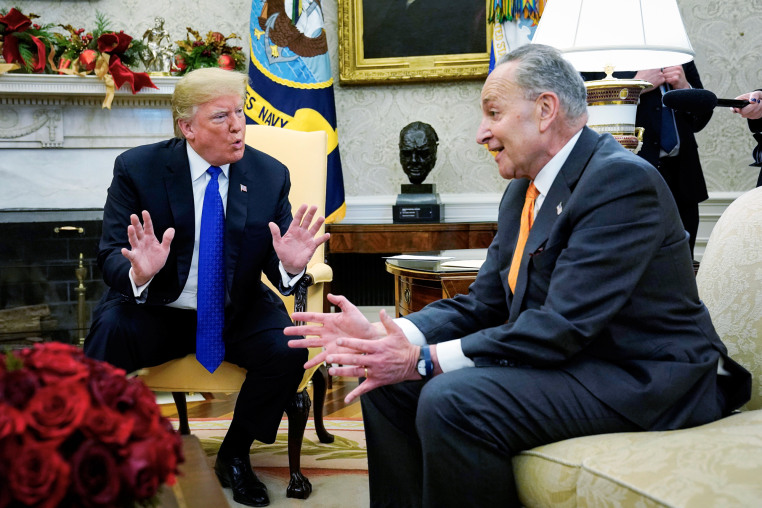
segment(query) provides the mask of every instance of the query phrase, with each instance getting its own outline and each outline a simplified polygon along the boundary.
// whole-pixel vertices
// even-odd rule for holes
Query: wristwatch
[[[420,351],[419,358],[417,364],[417,372],[421,375],[423,379],[428,379],[432,377],[434,368],[431,358],[430,350],[428,345],[423,345],[425,346],[421,346]]]

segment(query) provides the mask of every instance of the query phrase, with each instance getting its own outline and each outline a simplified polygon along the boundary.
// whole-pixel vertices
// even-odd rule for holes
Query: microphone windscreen
[[[662,99],[663,105],[678,111],[704,112],[713,110],[717,105],[718,100],[715,94],[709,90],[701,89],[680,89],[666,92]]]

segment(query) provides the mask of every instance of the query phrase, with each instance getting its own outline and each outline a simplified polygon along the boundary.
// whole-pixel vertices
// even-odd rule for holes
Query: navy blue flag
[[[315,0],[253,0],[250,21],[251,40],[250,47],[249,83],[245,107],[248,124],[261,124],[302,131],[326,131],[328,140],[327,157],[326,223],[338,222],[344,217],[346,208],[341,163],[339,154],[333,81],[320,3]]]

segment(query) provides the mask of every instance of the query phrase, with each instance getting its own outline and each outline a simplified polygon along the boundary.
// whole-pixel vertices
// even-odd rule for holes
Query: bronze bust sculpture
[[[400,151],[399,155],[401,165],[411,184],[420,185],[426,178],[435,165],[437,155],[438,137],[432,126],[426,123],[415,121],[402,128],[400,132],[399,145]]]
[[[436,184],[422,184],[435,165],[437,156],[438,137],[432,126],[426,123],[415,121],[402,128],[400,132],[399,143],[399,156],[402,167],[411,184],[402,184],[400,193],[393,208],[393,222],[400,223],[439,222],[444,219],[444,207],[436,191]]]

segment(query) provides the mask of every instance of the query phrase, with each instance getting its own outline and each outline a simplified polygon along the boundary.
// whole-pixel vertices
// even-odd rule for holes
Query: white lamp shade
[[[694,53],[683,24],[676,0],[548,0],[532,41],[558,48],[578,71],[602,71],[608,65],[619,71],[633,71],[678,65],[693,60]]]

